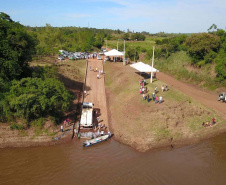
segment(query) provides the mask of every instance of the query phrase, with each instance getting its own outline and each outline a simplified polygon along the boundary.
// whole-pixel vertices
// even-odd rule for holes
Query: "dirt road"
[[[198,88],[193,86],[194,85],[184,83],[179,81],[168,75],[161,72],[160,71],[157,75],[157,79],[163,81],[169,85],[169,89],[170,87],[170,86],[175,88],[179,90],[187,95],[200,102],[203,104],[219,113],[225,120],[226,118],[226,103],[224,103],[218,102],[218,94],[214,93],[207,92]]]
[[[98,111],[98,115],[100,118],[102,125],[105,124],[108,128],[108,121],[107,112],[106,99],[104,82],[104,78],[105,78],[104,74],[99,74],[99,72],[99,70],[103,70],[103,65],[102,60],[93,59],[89,59],[87,70],[86,86],[85,89],[87,92],[87,93],[84,99],[84,102],[90,102],[94,103],[94,110],[96,110]],[[94,120],[97,125],[97,121],[95,116]],[[99,78],[98,80],[97,77],[98,73],[100,77]],[[95,71],[96,67],[98,70],[98,72]],[[90,71],[90,66],[93,69],[91,70]]]

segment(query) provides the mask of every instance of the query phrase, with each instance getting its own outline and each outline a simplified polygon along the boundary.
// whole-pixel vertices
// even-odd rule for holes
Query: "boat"
[[[88,147],[102,142],[106,141],[112,137],[112,135],[111,135],[105,134],[107,135],[100,136],[96,138],[89,140],[87,140],[87,141],[83,143],[83,147]]]

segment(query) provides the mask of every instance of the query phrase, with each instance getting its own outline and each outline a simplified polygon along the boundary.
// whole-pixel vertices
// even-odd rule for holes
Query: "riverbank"
[[[198,142],[217,135],[226,132],[225,119],[216,110],[208,108],[208,105],[204,105],[192,97],[194,95],[186,95],[186,88],[180,86],[183,89],[179,91],[176,84],[170,85],[173,80],[168,77],[163,81],[155,79],[153,84],[147,83],[148,93],[151,95],[154,91],[154,86],[158,86],[158,96],[162,95],[164,100],[163,104],[156,104],[152,101],[148,103],[146,100],[143,100],[139,92],[139,86],[138,79],[140,78],[139,74],[129,66],[123,66],[122,63],[106,63],[104,67],[105,69],[105,81],[107,101],[108,123],[112,133],[114,133],[114,138],[120,142],[130,146],[139,151],[143,152],[152,149],[164,147],[169,147],[173,148]],[[10,130],[9,125],[4,124],[0,125],[0,148],[7,147],[19,147],[51,145],[71,141],[72,136],[72,132],[62,137],[60,140],[54,141],[53,138],[61,136],[60,125],[56,126],[52,123],[48,123],[42,130],[31,129],[24,131],[15,131]],[[67,88],[73,90],[81,99],[84,77],[85,61],[66,61],[58,65],[59,73],[59,79],[63,82]],[[65,113],[75,124],[77,121],[76,113],[78,106],[78,100],[75,100],[72,111]],[[202,121],[210,121],[214,116],[218,123],[212,127],[207,128],[202,126]],[[169,83],[169,91],[161,93],[161,85]],[[51,65],[53,62],[43,62],[43,65],[47,64]],[[198,93],[203,93],[197,89],[196,89]],[[187,87],[192,91],[191,87]],[[96,90],[93,87],[92,91]]]
[[[159,92],[157,94],[158,96],[162,95],[164,102],[161,104],[155,104],[153,101],[149,102],[143,99],[139,92],[139,84],[138,80],[140,76],[136,71],[129,66],[123,66],[122,63],[107,63],[105,67],[106,77],[107,100],[109,109],[109,119],[111,127],[115,135],[115,139],[136,149],[143,152],[152,149],[164,147],[177,147],[199,142],[200,141],[217,135],[226,132],[225,119],[216,111],[201,103],[191,96],[188,96],[175,88],[169,85],[169,91],[165,92],[161,92],[161,86],[166,84],[166,82],[155,79],[153,84],[148,83],[147,87],[150,98],[154,91],[154,87],[157,86]],[[207,128],[202,126],[203,121],[211,121],[213,117],[217,119],[217,124],[212,127]],[[202,93],[201,89],[199,93]]]
[[[84,82],[85,70],[86,66],[84,60],[78,61],[74,61],[66,60],[62,62],[58,62],[54,64],[53,62],[57,56],[52,57],[48,57],[44,58],[38,61],[34,61],[30,63],[30,66],[38,66],[53,65],[53,64],[57,66],[59,75],[58,74],[58,79],[63,82],[67,89],[69,89],[75,93],[77,97],[74,101],[70,111],[64,113],[65,120],[67,118],[71,119],[71,124],[64,128],[64,132],[60,132],[60,126],[63,122],[57,125],[51,120],[47,118],[43,127],[39,128],[32,127],[28,129],[16,130],[11,130],[10,127],[11,123],[0,123],[0,148],[11,147],[18,147],[39,146],[43,146],[54,145],[58,143],[62,143],[67,142],[71,140],[73,133],[72,129],[69,133],[65,134],[64,133],[68,131],[73,125],[73,124],[77,122],[78,116],[78,112],[77,114],[79,108],[78,104],[81,102],[83,91],[82,92]],[[58,141],[53,138],[60,138]],[[63,133],[64,136],[60,137]]]

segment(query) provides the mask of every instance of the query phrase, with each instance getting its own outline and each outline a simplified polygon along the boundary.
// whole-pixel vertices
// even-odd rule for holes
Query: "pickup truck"
[[[226,102],[226,93],[224,92],[223,92],[219,94],[218,101],[225,102]]]
[[[82,105],[82,111],[80,123],[80,128],[92,128],[93,126],[93,103],[88,102],[84,102]]]

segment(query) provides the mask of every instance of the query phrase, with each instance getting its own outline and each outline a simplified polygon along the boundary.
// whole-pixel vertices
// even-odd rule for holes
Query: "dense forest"
[[[64,86],[57,78],[57,68],[53,67],[38,67],[32,68],[27,64],[34,59],[40,59],[44,56],[56,55],[60,49],[75,52],[75,51],[86,52],[100,51],[101,47],[106,45],[106,41],[111,41],[126,40],[126,57],[131,59],[138,60],[141,53],[146,56],[146,60],[150,60],[152,56],[152,49],[142,48],[142,43],[146,42],[146,39],[154,37],[153,41],[156,46],[155,53],[155,57],[158,61],[158,67],[164,71],[170,71],[170,68],[173,64],[172,59],[175,55],[182,56],[180,60],[186,56],[190,62],[189,65],[199,69],[214,66],[215,75],[212,81],[216,87],[222,86],[226,87],[226,31],[222,29],[218,29],[214,24],[208,29],[208,33],[188,34],[167,34],[163,32],[155,34],[150,34],[146,32],[136,33],[129,31],[125,32],[118,30],[88,28],[66,27],[52,27],[49,23],[44,27],[34,27],[24,26],[19,23],[12,20],[9,15],[0,12],[0,110],[0,121],[4,122],[16,120],[22,120],[28,127],[32,121],[40,119],[44,117],[53,117],[56,123],[59,122],[62,112],[69,109],[75,96],[72,92],[68,91]],[[187,78],[198,78],[196,73],[190,73],[185,69],[183,64],[180,71],[174,70],[177,74]],[[130,47],[129,42],[141,44],[134,48]],[[119,46],[119,50],[123,50],[122,42]],[[204,78],[199,78],[200,83]],[[178,63],[175,67],[178,68]]]
[[[31,126],[34,120],[37,120],[46,117],[50,117],[57,125],[61,117],[62,112],[69,109],[73,99],[75,99],[75,95],[64,87],[63,83],[56,78],[57,70],[55,67],[29,67],[28,63],[37,52],[38,40],[33,34],[28,33],[27,28],[17,22],[14,22],[6,13],[0,13],[0,87],[0,122],[9,122],[18,121],[23,123],[21,124],[12,124],[12,129],[22,129]],[[40,124],[40,121],[35,123]]]

